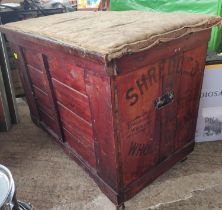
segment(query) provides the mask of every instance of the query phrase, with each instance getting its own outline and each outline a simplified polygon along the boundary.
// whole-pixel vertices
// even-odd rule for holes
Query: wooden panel
[[[171,57],[186,50],[189,50],[191,47],[194,48],[199,46],[201,42],[205,42],[205,40],[208,40],[210,36],[210,30],[204,30],[206,31],[201,31],[196,33],[190,34],[185,37],[182,37],[171,42],[166,42],[161,43],[157,46],[148,50],[140,52],[127,55],[119,59],[118,58],[116,63],[117,67],[117,71],[119,75],[120,74],[130,72],[138,69],[144,66],[148,65],[152,63],[158,62],[168,57]]]
[[[73,135],[68,131],[65,128],[64,130],[64,136],[66,140],[71,147],[72,148],[86,161],[92,166],[95,168],[96,164],[94,149],[90,148],[92,147],[88,145],[85,145],[82,141],[81,136],[80,139]]]
[[[41,61],[39,55],[38,57],[39,51],[33,50],[35,49],[30,47],[32,46],[28,46],[31,48],[29,49],[25,48],[24,54],[25,54],[27,64],[30,66],[31,66],[39,70],[40,71],[42,71],[41,66]]]
[[[43,72],[41,72],[41,71],[37,69],[32,67],[33,66],[27,65],[30,77],[31,77],[31,80],[33,84],[34,85],[40,89],[46,92],[46,90],[44,78]]]
[[[71,136],[72,134],[73,141],[77,141],[77,142],[81,143],[82,146],[90,152],[94,152],[94,145],[92,139],[88,139],[81,134],[82,133],[77,132],[74,130],[68,125],[66,124],[68,123],[63,123],[63,129],[70,133]],[[65,139],[66,141],[68,140],[66,139]]]
[[[158,63],[139,69],[132,73],[122,76],[117,77],[117,87],[119,110],[119,118],[120,126],[119,124],[121,143],[121,153],[123,164],[124,185],[128,184],[139,177],[156,164],[159,158],[159,136],[158,113],[156,110],[154,105],[155,99],[161,95],[160,68]]]
[[[25,58],[27,73],[31,82],[33,97],[34,95],[35,103],[38,105],[37,108],[40,114],[40,118],[41,124],[45,124],[57,134],[59,135],[57,137],[61,142],[63,138],[62,128],[60,124],[60,120],[58,116],[58,114],[56,110],[56,101],[54,101],[54,90],[52,90],[51,79],[49,73],[47,56],[44,55],[39,51],[31,49],[26,49],[25,48],[23,57]],[[35,51],[35,55],[31,54]]]
[[[125,56],[112,63],[104,63],[104,58],[100,58],[96,55],[86,57],[77,50],[46,40],[39,40],[33,37],[13,32],[8,32],[10,40],[23,46],[35,49],[36,50],[26,50],[28,65],[43,72],[43,80],[48,94],[50,102],[58,114],[55,121],[44,108],[38,106],[41,122],[47,128],[58,132],[62,127],[67,143],[61,144],[70,152],[70,146],[85,160],[78,161],[86,168],[91,164],[90,172],[110,198],[118,205],[135,194],[176,162],[185,157],[193,148],[193,140],[198,103],[200,86],[203,74],[196,70],[204,67],[204,52],[207,48],[207,44],[202,48],[194,49],[209,38],[210,30],[204,32],[196,33],[168,43],[162,43],[158,46],[147,51]],[[160,110],[155,109],[155,100],[162,95],[170,91],[174,92],[174,101]],[[90,121],[90,112],[79,107],[75,107],[65,102],[74,97],[73,101],[78,100],[81,106],[84,99],[78,96],[88,95],[89,99],[92,121]],[[43,101],[42,96],[35,94],[28,82],[28,96],[32,113],[38,99]],[[25,61],[22,68],[27,70]],[[93,152],[95,147],[96,163]],[[37,54],[40,63],[35,60]],[[185,56],[181,65],[181,57]],[[25,77],[29,76],[22,70]],[[95,163],[97,171],[93,170]],[[116,72],[117,76],[111,73]],[[113,63],[116,68],[112,68]],[[55,84],[55,80],[60,81]],[[44,55],[40,54],[44,51]],[[86,82],[85,87],[84,78]]]
[[[91,124],[85,121],[72,112],[64,106],[58,102],[58,106],[61,119],[62,122],[64,127],[72,134],[78,134],[83,141],[87,141],[87,143],[92,144],[93,144],[92,141],[93,137],[92,126]]]
[[[104,58],[94,53],[90,54],[91,55],[83,53],[77,49],[75,49],[66,45],[60,45],[59,46],[57,42],[50,42],[50,41],[46,39],[46,40],[43,39],[41,40],[31,36],[25,36],[24,34],[18,33],[15,32],[2,29],[3,32],[4,30],[7,34],[7,40],[8,40],[13,43],[18,43],[22,46],[29,46],[29,48],[32,48],[38,51],[44,52],[46,54],[50,57],[54,57],[57,59],[64,58],[63,55],[69,56],[74,63],[78,66],[79,66],[84,69],[88,69],[90,71],[95,73],[95,72],[100,75],[107,75]]]
[[[89,104],[88,97],[75,90],[64,84],[54,79],[52,80],[57,100],[71,111],[78,115],[80,117],[89,122],[91,122],[91,116],[89,108]]]
[[[64,55],[60,55],[58,59],[56,56],[49,56],[48,58],[50,75],[52,78],[53,89],[55,93],[55,97],[58,105],[59,112],[61,119],[63,127],[64,139],[70,146],[75,151],[87,162],[93,167],[95,168],[96,163],[94,150],[93,135],[91,121],[91,114],[90,114],[88,97],[85,95],[84,70],[81,68],[76,66],[70,56]]]
[[[32,118],[36,120],[37,122],[39,119],[39,115],[36,102],[34,97],[33,94],[33,89],[31,84],[30,77],[27,71],[28,71],[27,65],[26,64],[26,60],[24,54],[24,49],[21,47],[12,43],[10,43],[10,46],[14,53],[16,53],[18,57],[19,58],[15,61],[18,66],[19,70],[19,74],[24,88],[27,101],[27,103],[28,103]]]
[[[52,117],[55,116],[55,110],[53,108],[51,103],[50,102],[48,94],[47,94],[39,89],[40,88],[34,87],[34,90],[36,98],[38,105],[40,108],[42,110]]]
[[[190,142],[189,144],[184,147],[180,150],[178,150],[174,153],[172,154],[166,159],[158,164],[152,169],[146,172],[146,174],[145,174],[139,178],[125,189],[124,195],[124,199],[125,201],[130,199],[131,198],[140,191],[162,174],[171,168],[173,165],[182,160],[192,152],[194,147],[194,142]]]
[[[116,144],[114,136],[113,114],[111,86],[109,77],[104,77],[96,76],[90,73],[91,72],[86,72],[86,87],[87,93],[89,97],[90,102],[90,106],[92,117],[93,128],[94,134],[94,146],[96,155],[97,163],[97,173],[103,180],[108,185],[113,189],[117,191],[119,187],[119,171],[117,170],[118,166],[117,159],[117,153]]]
[[[39,109],[40,121],[41,121],[45,124],[42,125],[48,130],[51,129],[56,135],[60,135],[59,132],[59,130],[57,122],[53,118],[43,111],[44,110]],[[44,126],[46,125],[47,127]],[[50,130],[49,132],[51,132]]]
[[[53,88],[51,77],[49,70],[49,66],[48,59],[47,55],[43,54],[39,54],[39,59],[41,63],[40,64],[41,69],[43,69],[44,81],[45,86],[48,94],[49,100],[50,103],[53,109],[54,113],[55,120],[57,127],[57,133],[59,134],[58,139],[58,140],[62,142],[64,141],[63,137],[63,133],[61,121],[58,111],[58,108],[55,96],[55,92]]]
[[[73,59],[73,58],[66,54],[65,55],[61,54],[59,57],[53,56],[49,56],[49,63],[51,75],[52,77],[61,82],[74,89],[83,93],[86,93],[85,89],[84,74],[84,69],[81,68],[77,66]]]
[[[199,103],[200,93],[203,78],[203,74],[205,63],[207,45],[204,45],[198,48],[190,50],[184,53],[184,57],[183,59],[181,80],[179,89],[179,93],[177,117],[177,127],[178,125],[177,134],[177,138],[176,147],[177,149],[181,148],[190,141],[194,141],[195,130]]]
[[[175,143],[177,124],[177,107],[179,95],[178,91],[181,77],[181,67],[183,58],[182,54],[180,54],[169,58],[165,60],[160,64],[161,68],[162,86],[162,95],[166,94],[167,93],[173,93],[174,97],[173,102],[167,105],[160,109],[160,119],[161,123],[160,128],[161,137],[160,144],[160,161],[161,161],[166,158],[175,151]]]

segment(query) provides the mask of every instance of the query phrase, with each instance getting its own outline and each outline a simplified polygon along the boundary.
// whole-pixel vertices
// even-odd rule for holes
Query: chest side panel
[[[19,46],[11,42],[9,42],[12,53],[13,54],[15,63],[18,67],[19,71],[19,73],[23,87],[24,88],[27,101],[27,102],[29,106],[31,117],[36,121],[40,120],[39,119],[39,115],[38,110],[36,105],[36,101],[33,95],[33,89],[29,78],[27,74],[27,70],[26,66],[25,61],[26,60],[22,59],[22,54],[21,50]],[[16,55],[16,59],[15,57]]]
[[[179,88],[181,80],[181,67],[183,60],[183,54],[181,53],[162,61],[160,64],[161,68],[160,69],[162,88],[161,91],[162,101],[166,96],[166,98],[172,95],[171,101],[167,104],[159,107],[158,111],[160,114],[160,161],[162,161],[170,156],[175,150],[176,133],[177,127],[177,112],[178,106]]]
[[[32,105],[30,110],[33,115],[37,118],[37,120],[42,126],[59,139],[62,139],[62,135],[60,127],[58,121],[56,111],[53,100],[51,89],[49,84],[47,72],[46,73],[43,60],[42,53],[37,50],[33,47],[29,46],[29,47],[18,46],[14,46],[15,53],[18,53],[19,55],[18,59],[20,67],[20,74],[27,79],[23,83],[25,87],[29,86],[30,88],[26,90],[26,94],[28,102]],[[35,109],[32,108],[35,107]]]
[[[19,61],[22,77],[28,77],[24,82],[25,86],[30,86],[26,91],[27,98],[31,108],[31,112],[44,127],[63,142],[68,143],[69,147],[73,149],[82,159],[95,168],[96,163],[94,150],[93,133],[91,119],[91,113],[89,107],[89,100],[86,93],[85,80],[85,70],[75,63],[75,59],[69,55],[45,48],[40,49],[31,43],[29,47],[17,46],[12,43],[14,51],[19,54]]]
[[[88,97],[86,93],[85,76],[85,70],[81,67],[76,64],[72,56],[61,54],[63,53],[53,52],[55,53],[50,52],[47,56],[47,60],[51,79],[53,88],[55,94],[56,104],[58,108],[65,140],[69,144],[72,149],[76,150],[78,154],[82,156],[89,164],[95,167],[96,163],[95,157],[93,135],[92,123]]]
[[[181,68],[181,79],[179,87],[178,101],[177,116],[177,134],[176,149],[180,149],[190,141],[194,141],[194,137],[195,133],[197,117],[199,104],[200,94],[202,83],[205,64],[206,53],[207,45],[205,44],[194,49],[184,52],[183,57],[183,62]]]
[[[183,148],[185,145],[194,140],[196,122],[200,91],[202,82],[206,46],[199,47],[194,49],[185,51],[159,61],[152,65],[145,66],[133,72],[121,75],[116,78],[119,118],[119,128],[121,143],[121,152],[123,164],[123,177],[124,185],[127,185],[140,177],[157,164],[171,156],[176,151]]]
[[[155,108],[154,104],[155,100],[160,94],[161,90],[160,75],[160,65],[158,63],[141,68],[134,72],[123,75],[116,78],[117,86],[119,121],[119,126],[121,142],[121,152],[123,164],[123,177],[125,185],[139,177],[147,170],[154,166],[157,162],[159,157],[159,130],[158,113]]]

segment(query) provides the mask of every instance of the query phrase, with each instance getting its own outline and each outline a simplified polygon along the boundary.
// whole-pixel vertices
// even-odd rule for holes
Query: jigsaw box
[[[202,15],[183,13],[153,13],[134,11],[126,12],[76,12],[33,19],[1,26],[1,31],[9,42],[17,59],[32,119],[38,125],[54,136],[63,147],[92,177],[101,189],[114,203],[119,210],[124,208],[124,201],[128,200],[174,164],[187,156],[193,149],[198,107],[208,42],[212,26],[220,23],[221,18]]]

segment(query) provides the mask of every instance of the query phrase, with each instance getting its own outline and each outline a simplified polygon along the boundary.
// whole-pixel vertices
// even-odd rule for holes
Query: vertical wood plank
[[[112,107],[111,94],[110,77],[101,77],[97,75],[89,74],[91,73],[86,72],[85,81],[86,79],[86,90],[89,97],[90,103],[90,107],[92,115],[92,120],[94,135],[94,144],[97,163],[97,172],[100,177],[110,186],[116,191],[118,187],[117,163],[116,156],[116,148],[114,136],[113,120]]]
[[[41,62],[40,64],[43,71],[44,78],[45,82],[46,80],[45,85],[47,89],[49,100],[50,101],[53,108],[53,110],[55,114],[55,121],[57,129],[57,132],[59,136],[59,141],[64,141],[62,125],[61,119],[59,113],[59,111],[55,94],[55,91],[53,87],[51,74],[50,73],[48,59],[46,55],[45,54],[41,54],[40,57]]]
[[[151,65],[145,66],[133,72],[116,77],[117,85],[118,105],[120,141],[121,141],[121,157],[123,164],[124,185],[126,186],[137,179],[156,164],[159,159],[159,137],[160,132],[159,127],[159,111],[155,107],[155,99],[161,95],[160,70],[159,62]]]
[[[203,74],[205,66],[206,53],[207,45],[205,44],[194,49],[184,52],[183,57],[183,61],[181,69],[181,79],[178,96],[179,96],[177,116],[177,134],[176,149],[179,149],[186,145],[189,142],[194,140],[196,125],[198,111],[200,95],[201,87],[203,79]]]
[[[36,99],[35,101],[33,86],[32,88],[30,77],[28,73],[28,69],[27,68],[24,54],[23,49],[22,47],[15,45],[11,43],[11,46],[14,51],[18,56],[18,60],[17,65],[18,63],[20,77],[25,91],[25,93],[29,107],[32,119],[37,123],[39,123],[40,119],[39,112],[36,103]]]
[[[167,59],[167,61],[160,66],[162,66],[161,70],[162,86],[162,95],[172,92],[174,96],[173,102],[160,109],[160,115],[161,127],[160,134],[161,132],[160,149],[160,161],[164,160],[166,158],[175,151],[175,147],[177,123],[177,112],[179,88],[181,76],[181,72],[182,58],[183,60],[182,54],[178,54]]]

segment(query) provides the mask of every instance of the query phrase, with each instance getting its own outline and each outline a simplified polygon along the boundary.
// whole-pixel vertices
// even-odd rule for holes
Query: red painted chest
[[[5,34],[18,58],[21,78],[24,86],[31,116],[34,122],[42,127],[56,138],[69,154],[90,173],[101,189],[116,205],[120,205],[138,192],[158,176],[168,169],[174,164],[188,155],[194,147],[194,138],[198,107],[208,40],[210,36],[210,26],[219,22],[220,19],[208,20],[195,30],[181,28],[178,34],[171,34],[171,37],[152,37],[149,41],[133,43],[125,48],[115,48],[110,55],[71,46],[65,42],[56,40],[56,35],[45,37],[41,34],[37,34],[24,30],[19,30],[19,23],[14,24],[12,28],[6,26],[1,29]],[[100,45],[109,46],[101,34]],[[122,30],[122,34],[128,30],[115,25],[115,30]],[[62,15],[60,22],[66,22],[72,19],[65,19]],[[91,13],[85,13],[86,17],[91,17]]]

